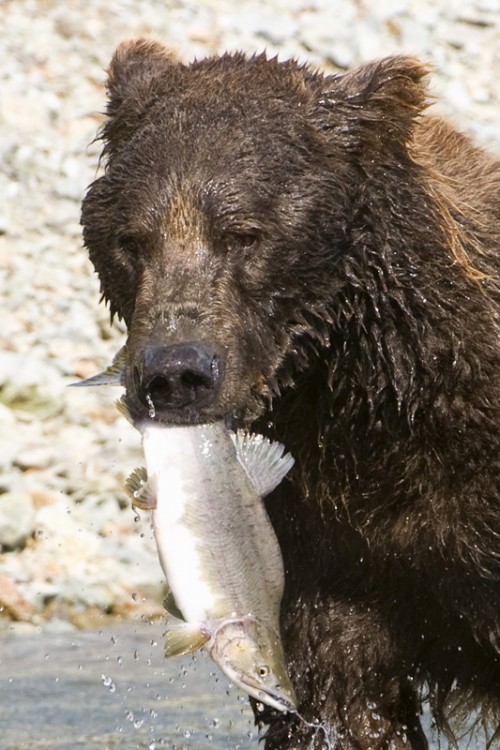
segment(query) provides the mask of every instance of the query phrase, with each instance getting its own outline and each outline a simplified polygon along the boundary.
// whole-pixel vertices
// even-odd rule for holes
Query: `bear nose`
[[[201,406],[210,403],[215,397],[222,375],[221,358],[214,349],[200,342],[192,342],[173,345],[147,348],[144,353],[142,373],[138,375],[138,395],[142,402],[149,407],[153,406],[155,410],[177,409],[189,406]]]

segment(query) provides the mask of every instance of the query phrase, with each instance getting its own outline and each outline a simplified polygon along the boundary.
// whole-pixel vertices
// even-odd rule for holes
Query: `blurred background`
[[[161,611],[163,578],[155,555],[147,522],[132,511],[122,488],[125,477],[141,462],[139,435],[118,413],[114,405],[120,388],[68,389],[66,385],[103,369],[125,340],[120,324],[110,328],[108,311],[99,302],[98,284],[82,246],[79,223],[80,203],[87,186],[98,174],[99,144],[92,142],[103,119],[105,70],[114,49],[121,40],[139,35],[156,38],[173,47],[186,60],[229,50],[264,51],[284,59],[291,56],[332,73],[378,57],[401,52],[414,54],[433,66],[432,93],[439,98],[438,108],[489,148],[500,148],[500,0],[238,0],[71,0],[0,0],[0,625],[9,632],[43,626],[61,631],[132,617],[157,618]]]

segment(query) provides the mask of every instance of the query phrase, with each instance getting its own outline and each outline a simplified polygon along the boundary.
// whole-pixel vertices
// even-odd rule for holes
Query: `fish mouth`
[[[278,685],[273,688],[268,687],[246,674],[240,674],[239,679],[240,683],[252,697],[282,712],[297,712],[297,707],[296,698],[291,690]]]

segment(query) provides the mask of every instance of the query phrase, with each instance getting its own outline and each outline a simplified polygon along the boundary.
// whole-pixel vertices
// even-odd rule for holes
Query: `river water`
[[[257,733],[246,697],[219,674],[212,662],[202,654],[182,659],[165,660],[163,653],[163,625],[138,622],[95,631],[33,632],[0,636],[0,750],[104,750],[114,748],[129,750],[161,748],[199,750],[218,748],[245,750],[258,748]]]
[[[259,743],[247,697],[227,680],[203,653],[181,659],[166,660],[163,655],[163,624],[145,620],[95,630],[52,632],[34,630],[0,633],[0,750],[154,750],[165,748],[172,750],[257,750]],[[484,750],[485,740],[468,736],[459,741],[457,750]],[[434,736],[430,745],[431,750],[446,750],[450,745]],[[432,736],[429,720],[425,730]]]

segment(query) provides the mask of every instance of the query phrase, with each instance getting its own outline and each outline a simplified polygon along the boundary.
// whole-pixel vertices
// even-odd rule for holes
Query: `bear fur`
[[[156,41],[135,40],[119,46],[109,67],[107,119],[102,131],[105,172],[90,187],[82,211],[84,239],[112,312],[127,324],[126,401],[134,418],[147,418],[148,406],[140,387],[146,351],[190,341],[210,342],[220,361],[223,378],[209,401],[156,409],[156,419],[167,424],[221,420],[279,439],[295,457],[295,468],[265,502],[285,557],[286,585],[282,608],[282,636],[300,706],[298,715],[256,710],[258,722],[267,725],[266,750],[334,747],[338,750],[422,750],[428,746],[420,722],[422,699],[429,700],[436,725],[450,736],[457,721],[474,715],[489,727],[489,740],[494,744],[500,698],[500,163],[444,121],[429,114],[425,66],[410,57],[389,57],[341,75],[322,75],[294,62],[231,53],[182,65]]]

